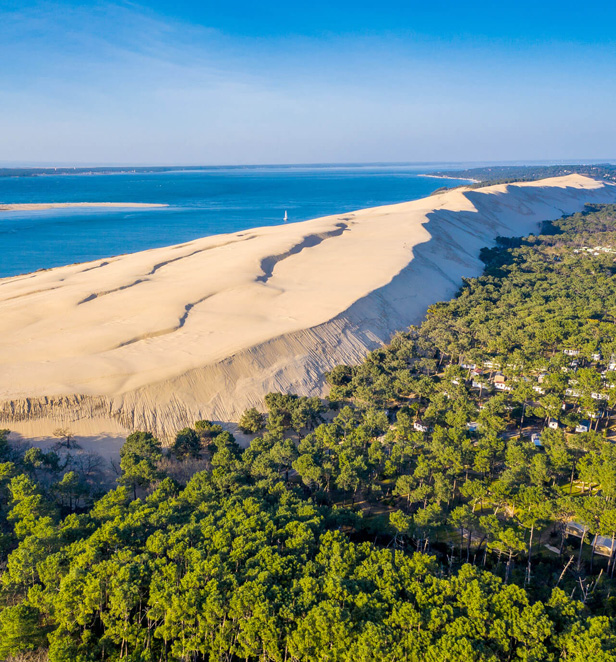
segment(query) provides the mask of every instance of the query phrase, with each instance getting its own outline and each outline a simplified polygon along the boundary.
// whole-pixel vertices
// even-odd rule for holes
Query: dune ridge
[[[74,425],[90,435],[146,428],[164,437],[199,418],[233,422],[247,406],[259,406],[266,392],[279,389],[310,395],[323,393],[322,373],[340,362],[355,363],[397,331],[421,320],[429,304],[454,296],[463,278],[481,274],[480,248],[493,244],[497,235],[522,235],[538,230],[538,222],[581,210],[586,203],[616,202],[616,186],[577,175],[474,189],[460,188],[415,201],[280,226],[257,228],[147,251],[0,280],[0,425],[19,431]]]

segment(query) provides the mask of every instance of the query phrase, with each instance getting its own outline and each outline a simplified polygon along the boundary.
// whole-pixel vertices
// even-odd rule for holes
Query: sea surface
[[[211,168],[199,170],[102,174],[69,174],[22,177],[0,177],[0,204],[66,202],[115,202],[166,203],[168,207],[152,209],[61,209],[57,210],[0,212],[0,278],[38,270],[179,243],[209,235],[233,232],[266,225],[282,224],[286,210],[290,223],[369,207],[418,199],[443,186],[457,186],[466,180],[444,180],[421,175],[451,167],[447,164],[394,166],[310,166]]]

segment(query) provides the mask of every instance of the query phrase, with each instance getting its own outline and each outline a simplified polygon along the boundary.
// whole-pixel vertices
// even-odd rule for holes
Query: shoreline
[[[163,438],[203,417],[222,422],[237,421],[243,410],[261,405],[264,394],[277,390],[317,396],[325,393],[323,373],[341,363],[356,364],[370,351],[388,342],[393,334],[421,321],[430,305],[454,296],[464,279],[481,274],[483,267],[478,255],[483,247],[493,245],[497,236],[521,236],[537,230],[539,223],[579,211],[588,203],[616,202],[616,186],[573,175],[534,182],[451,189],[422,199],[284,225],[269,226],[202,238],[190,242],[3,279],[0,283],[0,362],[5,376],[0,391],[0,427],[36,419],[71,427],[71,421],[96,420],[101,432],[119,423],[124,430],[149,429]]]
[[[123,202],[66,202],[64,203],[0,203],[0,212],[23,211],[39,211],[53,209],[80,208],[156,208],[168,207],[169,205],[165,203],[145,203]]]
[[[461,178],[449,176],[441,175],[427,174],[423,174],[419,176],[425,177],[432,178],[449,180],[460,181],[475,183],[482,183],[483,180],[479,180],[470,178]],[[464,186],[463,184],[459,186]]]

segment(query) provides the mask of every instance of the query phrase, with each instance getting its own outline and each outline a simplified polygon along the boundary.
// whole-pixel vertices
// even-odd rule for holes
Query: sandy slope
[[[616,202],[616,186],[573,175],[530,183],[455,190],[416,201],[292,224],[210,237],[179,245],[0,280],[0,425],[33,433],[62,424],[78,425],[85,435],[146,426],[164,435],[200,417],[234,421],[247,406],[260,403],[263,395],[272,389],[289,389],[299,393],[318,393],[322,387],[321,372],[342,361],[355,362],[397,330],[419,321],[430,303],[452,296],[463,278],[481,273],[478,251],[499,235],[522,235],[537,229],[537,222],[582,209],[586,202]]]
[[[0,211],[37,211],[53,209],[76,208],[149,208],[164,207],[169,205],[154,203],[135,203],[113,202],[68,202],[66,203],[28,203],[0,204]]]

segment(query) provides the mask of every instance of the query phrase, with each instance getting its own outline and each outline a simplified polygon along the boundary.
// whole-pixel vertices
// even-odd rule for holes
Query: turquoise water
[[[0,277],[178,243],[208,235],[232,232],[265,225],[282,224],[286,209],[289,223],[374,206],[421,198],[443,185],[454,186],[463,180],[441,180],[419,175],[444,168],[446,163],[429,166],[273,167],[211,168],[200,170],[147,173],[48,175],[32,177],[0,177],[0,203],[95,202],[123,202],[166,203],[168,207],[156,209],[124,209],[100,210],[68,209],[27,212],[0,212]]]

